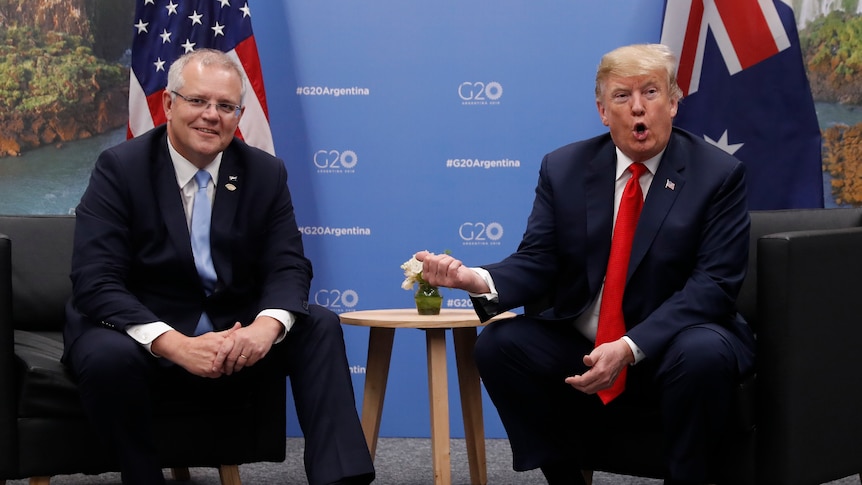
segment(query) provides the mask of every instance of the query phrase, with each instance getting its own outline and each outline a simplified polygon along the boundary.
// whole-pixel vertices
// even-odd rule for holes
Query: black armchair
[[[740,310],[757,334],[757,372],[740,383],[737,408],[726,451],[715,474],[715,482],[730,485],[816,485],[862,472],[862,389],[859,385],[858,345],[862,342],[862,208],[845,209],[816,209],[751,212],[751,248],[748,273],[738,300]],[[665,474],[660,421],[657,409],[632,409],[601,419],[605,433],[590,437],[595,444],[584,465],[586,469],[661,479]],[[656,423],[645,430],[643,423]]]
[[[71,293],[70,266],[75,218],[71,216],[0,216],[0,485],[7,480],[31,477],[30,483],[47,485],[52,475],[81,473],[95,474],[119,469],[91,427],[83,411],[75,384],[61,363],[64,306]],[[285,458],[286,383],[283,377],[261,382],[226,402],[220,399],[209,415],[191,414],[207,396],[177,395],[157,395],[154,424],[164,468],[171,468],[176,479],[188,479],[188,467],[219,467],[222,484],[240,484],[238,464],[263,461],[282,462]]]

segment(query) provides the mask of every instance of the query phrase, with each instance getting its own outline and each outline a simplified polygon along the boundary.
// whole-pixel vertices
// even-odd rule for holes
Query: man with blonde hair
[[[726,427],[735,386],[754,367],[754,333],[736,311],[735,302],[744,278],[748,255],[749,229],[744,166],[736,159],[691,134],[672,127],[682,93],[675,81],[675,58],[666,46],[653,44],[621,47],[603,56],[596,73],[597,112],[609,133],[559,148],[543,157],[534,203],[524,236],[516,252],[500,262],[470,269],[449,255],[416,254],[423,263],[423,277],[432,284],[470,291],[478,316],[485,320],[504,311],[550,298],[551,305],[544,313],[490,323],[480,334],[474,354],[484,383],[510,438],[516,471],[540,468],[551,485],[585,483],[579,469],[579,456],[594,443],[594,417],[629,404],[653,403],[660,408],[667,445],[666,484],[703,484],[713,479],[714,457]]]

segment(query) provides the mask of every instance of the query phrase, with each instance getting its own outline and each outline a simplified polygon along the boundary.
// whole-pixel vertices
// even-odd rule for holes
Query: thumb
[[[583,362],[586,366],[591,367],[595,365],[595,361],[592,355],[593,354],[585,354],[583,358]]]

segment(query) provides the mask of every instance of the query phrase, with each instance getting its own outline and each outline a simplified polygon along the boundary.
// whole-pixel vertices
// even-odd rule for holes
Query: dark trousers
[[[341,326],[337,316],[325,308],[311,305],[309,316],[299,318],[284,340],[273,347],[268,355],[254,366],[233,375],[214,379],[199,378],[164,360],[155,358],[126,334],[112,329],[95,328],[80,337],[67,354],[67,363],[78,381],[83,403],[91,420],[117,454],[124,484],[164,484],[160,462],[151,432],[152,392],[155,387],[174,387],[192,392],[205,388],[207,392],[230,391],[238,386],[251,384],[258,373],[275,372],[289,376],[299,421],[305,438],[305,463],[309,483],[314,485],[334,483],[348,477],[373,475],[374,470],[356,410]]]
[[[740,371],[753,367],[753,353],[729,331],[716,324],[704,324],[689,328],[676,336],[662,355],[652,356],[629,368],[626,389],[622,395],[605,408],[597,396],[584,394],[565,383],[564,378],[587,371],[581,358],[592,350],[594,344],[580,335],[569,322],[541,320],[523,316],[492,323],[483,329],[476,344],[475,357],[482,380],[499,413],[512,447],[515,470],[527,470],[562,462],[570,463],[575,471],[583,450],[590,446],[590,434],[603,432],[591,426],[594,417],[612,407],[639,404],[657,406],[661,412],[664,433],[667,437],[668,479],[687,483],[706,483],[713,455],[726,427],[736,385],[741,380]]]

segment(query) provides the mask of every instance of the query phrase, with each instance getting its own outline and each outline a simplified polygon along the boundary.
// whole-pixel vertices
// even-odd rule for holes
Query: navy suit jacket
[[[225,150],[216,183],[211,228],[211,251],[218,279],[215,291],[207,297],[195,268],[185,212],[167,145],[166,124],[103,152],[96,162],[88,186],[76,210],[76,225],[72,269],[73,295],[67,308],[67,321],[64,332],[66,351],[87,330],[97,325],[123,332],[127,325],[163,321],[190,336],[202,311],[207,311],[216,330],[230,328],[237,320],[247,326],[262,309],[287,309],[299,317],[308,313],[308,294],[313,270],[305,255],[286,181],[287,173],[282,161],[235,138]]]
[[[749,242],[749,218],[747,209],[744,165],[733,157],[689,133],[674,129],[646,198],[633,241],[623,305],[628,336],[649,356],[659,356],[674,336],[688,326],[715,322],[739,337],[748,350],[753,349],[753,333],[736,312],[735,301],[746,272]],[[552,308],[542,316],[571,321],[588,309],[602,286],[612,238],[616,152],[609,134],[604,135],[565,146],[546,155],[542,161],[533,209],[517,252],[496,264],[485,265],[495,283],[499,297],[496,304],[485,304],[475,298],[477,313],[484,320],[502,311],[529,304],[551,295]]]

